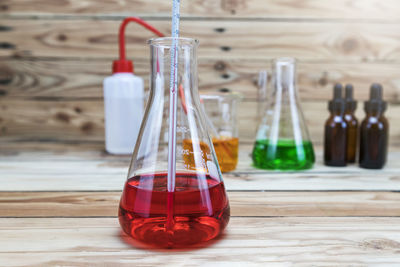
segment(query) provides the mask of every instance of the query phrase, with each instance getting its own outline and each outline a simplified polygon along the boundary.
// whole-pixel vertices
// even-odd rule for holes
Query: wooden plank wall
[[[212,92],[221,88],[229,88],[243,93],[245,97],[240,109],[240,134],[243,141],[251,142],[254,138],[257,94],[256,80],[258,70],[268,68],[272,59],[279,56],[293,56],[299,60],[298,70],[300,94],[312,137],[315,143],[322,143],[323,123],[327,116],[326,101],[330,97],[333,84],[337,82],[349,82],[355,84],[357,100],[367,99],[369,85],[375,81],[384,84],[385,97],[390,103],[388,114],[391,124],[391,144],[400,144],[400,126],[396,125],[400,117],[400,2],[396,0],[286,0],[182,0],[182,35],[200,39],[199,60],[199,84],[202,92]],[[142,17],[165,33],[169,33],[171,0],[110,0],[106,1],[86,0],[55,1],[51,0],[0,0],[0,140],[34,140],[68,142],[102,142],[104,138],[103,127],[102,79],[110,73],[111,61],[117,57],[117,32],[120,20],[125,16],[130,15]],[[139,27],[129,26],[128,31],[128,55],[134,59],[137,74],[148,78],[148,49],[144,42],[152,35]],[[362,106],[359,102],[358,117],[363,117]]]

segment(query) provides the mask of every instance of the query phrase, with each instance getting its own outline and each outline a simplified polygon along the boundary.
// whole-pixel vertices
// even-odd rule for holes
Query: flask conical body
[[[196,56],[197,40],[185,38],[176,38],[177,44],[176,52],[178,56],[177,67],[171,70],[171,50],[173,38],[160,38],[149,41],[151,52],[151,73],[150,94],[142,124],[133,154],[128,176],[120,202],[119,218],[121,226],[127,234],[138,240],[157,247],[183,247],[204,242],[218,236],[228,223],[230,214],[228,200],[215,152],[205,124],[205,116],[201,108],[197,86],[197,65]],[[171,71],[177,71],[178,85],[176,96],[177,103],[176,124],[176,145],[175,150],[176,162],[173,180],[168,175],[169,165],[168,165],[170,134],[170,92],[169,87]]]
[[[296,88],[295,77],[295,60],[291,58],[279,58],[273,62],[273,89],[267,102],[261,123],[258,130],[256,140],[252,154],[254,166],[258,168],[266,169],[287,170],[295,170],[308,169],[312,167],[315,160],[313,146],[310,140],[301,107]]]

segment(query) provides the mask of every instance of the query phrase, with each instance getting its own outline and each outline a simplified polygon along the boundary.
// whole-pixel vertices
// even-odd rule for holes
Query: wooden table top
[[[105,155],[100,144],[72,144],[56,145],[47,143],[3,144],[0,153],[0,266],[149,266],[157,264],[180,266],[218,265],[237,266],[288,266],[354,266],[387,265],[396,266],[400,264],[400,163],[400,150],[392,149],[387,167],[383,170],[366,170],[353,166],[342,168],[324,167],[319,160],[314,169],[302,172],[268,172],[252,168],[249,156],[250,146],[242,146],[237,171],[223,175],[231,205],[231,219],[224,236],[207,247],[189,250],[148,250],[132,246],[125,235],[121,232],[117,218],[118,203],[129,163],[129,157]]]

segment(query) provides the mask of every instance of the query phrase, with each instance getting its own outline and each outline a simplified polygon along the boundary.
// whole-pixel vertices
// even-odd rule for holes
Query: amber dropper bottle
[[[353,97],[353,87],[350,83],[345,86],[345,109],[344,118],[347,123],[347,163],[356,163],[356,158],[358,130],[358,123],[357,119],[354,114],[357,107],[357,103]]]
[[[387,103],[382,99],[383,93],[383,87],[379,84],[373,84],[370,89],[370,100],[365,102],[364,109],[366,113],[366,118],[362,121],[360,129],[360,167],[370,169],[381,169],[385,165],[387,157],[388,136],[389,130],[389,125],[387,120],[384,115],[384,113],[387,108]]]
[[[331,114],[327,120],[325,124],[324,156],[325,165],[332,166],[346,166],[347,162],[347,124],[345,120],[344,120],[345,102],[342,96],[342,89],[343,89],[341,84],[336,84],[334,88],[334,93],[333,100],[329,101],[328,107]]]

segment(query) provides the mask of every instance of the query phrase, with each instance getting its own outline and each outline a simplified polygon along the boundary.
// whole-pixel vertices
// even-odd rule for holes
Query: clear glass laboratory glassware
[[[273,88],[270,101],[265,110],[263,119],[259,127],[252,155],[254,166],[258,168],[277,170],[299,170],[312,168],[315,159],[313,147],[310,139],[298,96],[296,85],[296,66],[295,59],[291,58],[279,58],[273,61],[273,69],[272,82]]]
[[[269,120],[271,120],[273,112],[271,109],[271,105],[272,93],[271,86],[268,86],[268,82],[269,78],[268,72],[265,70],[260,70],[258,80],[257,103],[257,117],[256,136],[256,140],[261,139],[265,136],[270,126]]]
[[[237,118],[237,111],[238,105],[241,99],[240,95],[236,93],[232,93],[229,89],[221,89],[218,93],[212,94],[204,94],[200,96],[206,115],[206,121],[213,143],[218,160],[220,168],[223,173],[226,172],[232,171],[236,168],[238,161],[239,142]]]
[[[259,73],[257,84],[258,85],[257,96],[257,121],[260,125],[260,123],[264,117],[264,113],[266,109],[266,105],[267,105],[270,98],[267,94],[271,92],[270,91],[268,87],[268,72],[265,70],[260,70]]]
[[[176,164],[176,172],[175,179],[172,183],[173,191],[168,185],[168,163],[169,119],[171,55],[172,38],[159,38],[149,40],[151,52],[151,66],[150,93],[140,131],[132,157],[127,180],[120,200],[119,221],[124,232],[135,239],[155,247],[185,247],[205,242],[214,238],[220,234],[226,226],[230,217],[230,211],[229,204],[217,159],[208,133],[203,110],[200,103],[197,81],[197,64],[196,51],[198,44],[197,40],[186,38],[177,38],[178,69],[177,67],[179,93],[177,97]]]

